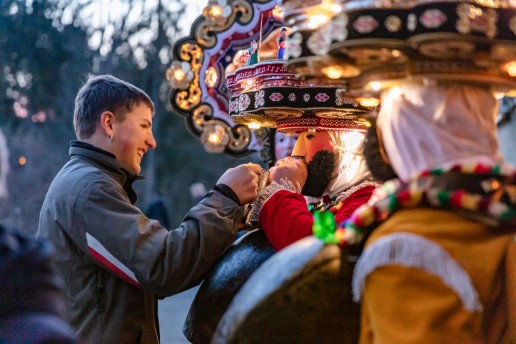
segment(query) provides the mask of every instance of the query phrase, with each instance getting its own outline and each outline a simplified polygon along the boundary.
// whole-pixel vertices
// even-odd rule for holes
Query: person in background
[[[261,159],[267,166],[267,168],[271,168],[279,160],[291,155],[298,137],[298,134],[291,134],[291,135],[279,132],[274,128],[266,128],[261,130],[258,134],[259,139],[262,143],[262,148],[259,153]]]
[[[243,164],[226,171],[201,201],[188,212],[177,229],[169,231],[157,221],[147,218],[135,205],[137,196],[131,185],[139,179],[142,158],[148,150],[157,147],[152,131],[153,104],[147,94],[133,85],[109,75],[89,76],[76,96],[73,122],[77,140],[70,143],[70,159],[54,179],[42,205],[37,236],[50,239],[59,253],[55,263],[58,272],[65,282],[65,293],[68,319],[83,343],[159,343],[159,336],[156,300],[185,290],[199,283],[227,247],[232,243],[243,216],[243,206],[256,198],[261,166],[254,164]]]
[[[293,135],[289,135],[276,131],[274,135],[274,148],[275,156],[277,160],[286,158],[291,155],[293,150],[295,146],[296,141],[299,135],[295,134]]]
[[[77,343],[73,329],[65,320],[65,307],[63,291],[63,283],[52,268],[51,263],[55,256],[55,252],[47,241],[34,239],[0,225],[0,343],[15,343],[38,344],[50,343],[63,344],[72,344]],[[0,130],[0,198],[8,197],[7,182],[7,175],[9,170],[7,141]]]
[[[206,194],[207,192],[205,187],[203,183],[199,182],[198,182],[191,184],[189,189],[192,200],[192,204],[194,205],[198,203]]]
[[[145,215],[149,218],[159,221],[162,226],[169,229],[170,222],[169,224],[168,208],[162,194],[157,191],[149,203],[145,211]]]

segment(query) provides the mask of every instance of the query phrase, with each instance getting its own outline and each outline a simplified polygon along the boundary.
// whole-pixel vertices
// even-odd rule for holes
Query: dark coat
[[[39,235],[50,238],[60,254],[56,266],[65,283],[65,292],[70,322],[85,343],[158,343],[156,307],[156,296],[163,297],[183,291],[200,282],[203,276],[232,242],[243,213],[241,207],[218,192],[212,191],[197,205],[188,212],[179,228],[169,231],[160,225],[158,221],[148,219],[134,204],[136,197],[131,185],[135,178],[130,176],[112,154],[76,140],[71,144],[70,153],[71,158],[52,182],[43,204],[40,216]]]

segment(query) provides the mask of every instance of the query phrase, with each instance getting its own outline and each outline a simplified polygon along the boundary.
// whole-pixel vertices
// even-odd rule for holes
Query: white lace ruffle
[[[282,178],[279,183],[274,181],[262,190],[259,194],[257,198],[253,203],[252,208],[250,214],[250,223],[258,223],[261,210],[263,206],[270,197],[277,192],[281,190],[284,190],[296,193],[301,193],[301,187],[298,182],[295,186],[292,181]]]

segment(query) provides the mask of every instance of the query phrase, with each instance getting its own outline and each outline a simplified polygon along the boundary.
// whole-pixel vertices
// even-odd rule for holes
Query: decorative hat
[[[255,134],[248,126],[276,127],[280,125],[280,131],[288,131],[291,123],[295,123],[294,132],[307,128],[296,122],[285,123],[282,119],[307,118],[312,122],[316,120],[316,126],[327,127],[320,123],[332,118],[332,129],[343,118],[342,128],[357,120],[365,125],[361,115],[377,108],[378,103],[365,105],[355,97],[350,98],[340,84],[332,80],[304,80],[284,67],[286,60],[273,60],[278,56],[277,41],[280,31],[285,27],[290,34],[290,24],[283,19],[285,13],[278,0],[266,1],[251,0],[237,1],[210,0],[201,17],[194,22],[189,36],[179,40],[174,46],[172,63],[166,74],[171,90],[169,100],[174,112],[185,117],[185,122],[190,132],[199,138],[209,152],[222,152],[236,156],[246,155],[260,149],[260,143]],[[263,65],[244,66],[248,47],[251,41],[260,37],[260,55]]]
[[[284,0],[285,19],[290,22],[293,30],[288,39],[289,53],[287,67],[294,72],[310,77],[328,77],[332,75],[352,93],[377,95],[379,91],[407,79],[433,80],[443,84],[465,83],[490,88],[497,92],[513,95],[516,91],[516,5],[512,0],[433,1],[429,0],[355,0],[334,2],[333,7],[325,6],[326,1],[312,1],[308,3],[298,0]],[[310,18],[321,16],[321,8],[326,8],[327,24],[318,26],[310,24]],[[328,13],[328,8],[333,8],[333,15]]]
[[[310,83],[298,78],[284,67],[284,62],[280,60],[269,60],[241,68],[226,77],[228,91],[232,93],[229,106],[229,114],[235,123],[258,127],[275,127],[279,132],[297,133],[309,130],[367,130],[369,123],[364,116],[375,107],[366,107],[360,104],[356,98],[347,96],[336,86],[320,86]]]

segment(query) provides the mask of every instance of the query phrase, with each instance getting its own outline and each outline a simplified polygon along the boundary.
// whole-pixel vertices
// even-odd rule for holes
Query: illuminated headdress
[[[304,80],[284,67],[284,60],[274,60],[274,55],[267,52],[267,39],[276,47],[274,37],[288,23],[283,20],[284,12],[277,1],[235,1],[231,2],[210,0],[201,17],[193,25],[191,34],[174,45],[174,60],[166,74],[172,89],[169,102],[177,113],[185,116],[187,125],[191,132],[200,138],[207,150],[235,155],[244,155],[260,149],[254,134],[248,126],[275,127],[284,132],[296,132],[308,130],[366,129],[368,124],[363,115],[377,107],[378,103],[367,103],[356,97],[347,95],[342,83],[331,80]],[[263,61],[257,65],[244,67],[243,51],[258,34],[266,38],[262,44],[260,54]]]
[[[322,0],[309,2],[285,0],[283,4],[286,14],[286,21],[291,23],[294,32],[289,36],[289,59],[286,66],[291,70],[308,78],[336,78],[346,85],[348,92],[376,96],[381,90],[408,79],[425,81],[432,80],[440,84],[469,84],[487,87],[504,94],[514,94],[516,89],[516,3],[511,0],[473,0],[469,1],[393,0],[330,1]],[[310,21],[314,17],[326,20]]]

